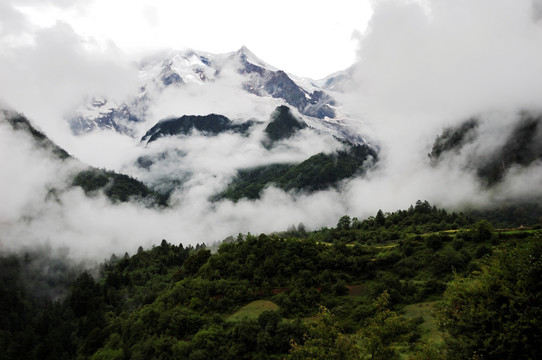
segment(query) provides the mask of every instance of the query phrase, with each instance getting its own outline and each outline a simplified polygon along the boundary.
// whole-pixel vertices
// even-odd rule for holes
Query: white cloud
[[[275,107],[283,103],[280,99],[270,101],[248,93],[242,89],[243,77],[231,66],[226,66],[221,69],[220,76],[212,82],[208,82],[203,85],[197,84],[186,84],[181,87],[168,87],[161,94],[156,94],[157,98],[149,110],[147,129],[162,119],[179,116],[179,114],[204,115],[211,113],[221,114],[233,120],[244,120],[252,118],[259,120],[266,120]]]
[[[356,73],[367,97],[367,106],[378,111],[401,115],[442,117],[443,113],[464,117],[476,112],[537,104],[539,100],[537,95],[542,89],[542,70],[539,65],[542,58],[542,27],[532,21],[532,2],[528,0],[508,1],[504,0],[448,1],[437,0],[428,2],[428,9],[415,2],[393,0],[378,2],[366,36],[362,41]]]
[[[257,125],[249,136],[225,134],[210,138],[199,135],[162,139],[145,147],[134,140],[107,132],[100,132],[78,138],[71,137],[61,119],[64,111],[88,93],[120,98],[133,91],[137,74],[114,46],[101,48],[87,38],[83,38],[69,25],[62,23],[43,29],[34,29],[16,10],[11,24],[2,22],[1,41],[30,34],[34,41],[0,51],[0,97],[35,121],[62,145],[86,162],[126,172],[152,184],[167,175],[186,176],[184,185],[174,193],[172,208],[160,211],[133,204],[112,205],[103,197],[88,199],[77,188],[60,192],[57,200],[47,196],[50,186],[67,187],[60,179],[77,165],[62,164],[39,153],[4,126],[0,126],[0,157],[8,171],[0,173],[0,195],[6,201],[0,207],[0,242],[4,248],[39,243],[70,247],[74,254],[105,256],[112,252],[134,251],[140,244],[146,247],[163,239],[176,243],[210,243],[240,232],[271,232],[302,222],[312,229],[333,225],[342,214],[363,217],[374,214],[379,208],[388,211],[404,208],[420,199],[451,207],[467,204],[482,204],[512,196],[525,198],[533,188],[539,188],[540,163],[528,169],[513,168],[502,184],[492,191],[483,190],[471,169],[463,168],[471,156],[484,157],[504,142],[518,109],[537,108],[542,88],[542,38],[539,21],[530,1],[481,0],[431,1],[423,2],[388,0],[376,2],[369,30],[361,38],[359,59],[354,68],[358,87],[340,98],[348,113],[363,120],[359,131],[377,141],[381,151],[378,168],[366,177],[343,183],[340,189],[308,194],[290,194],[268,187],[260,200],[212,203],[207,199],[226,185],[237,169],[264,163],[300,161],[315,153],[334,149],[339,145],[328,137],[312,135],[307,131],[269,151],[260,145],[264,125]],[[141,125],[141,132],[163,117],[191,114],[221,113],[235,120],[252,118],[266,121],[276,103],[247,94],[232,85],[240,81],[232,70],[209,87],[190,86],[165,91],[149,111],[149,122]],[[478,130],[482,140],[467,145],[458,156],[445,159],[438,167],[430,168],[427,156],[434,138],[445,126],[456,124],[473,115],[481,116],[482,122]],[[140,155],[169,153],[168,162],[156,162],[149,172],[133,165]],[[303,40],[312,33],[306,29],[297,36]],[[341,18],[332,12],[331,22],[337,23]],[[242,30],[252,30],[255,24],[248,22]],[[320,38],[320,46],[327,47],[329,40]],[[265,52],[253,49],[269,62]],[[151,13],[148,20],[152,23],[156,17]],[[162,22],[164,13],[157,13]]]
[[[386,0],[374,2],[374,13],[366,33],[360,37],[360,48],[354,70],[356,87],[340,98],[348,111],[363,120],[365,127],[361,129],[381,147],[380,169],[368,178],[352,181],[349,191],[358,202],[353,202],[350,207],[358,213],[379,206],[390,211],[407,206],[418,199],[426,199],[433,203],[452,207],[467,203],[483,205],[508,193],[523,196],[533,189],[527,179],[520,181],[517,177],[528,176],[529,171],[509,174],[514,180],[509,180],[493,191],[484,191],[471,169],[465,169],[465,165],[474,157],[479,162],[490,158],[498,147],[502,146],[521,110],[541,110],[540,96],[542,85],[542,26],[535,14],[532,0],[509,1],[504,0],[448,1],[443,0],[415,1]],[[457,124],[474,116],[482,119],[478,141],[464,148],[463,153],[435,168],[429,168],[427,155],[435,138],[445,127]]]
[[[258,4],[245,0],[237,0],[228,2],[212,0],[203,5],[198,2],[182,2],[166,0],[120,0],[114,1],[94,0],[76,2],[76,6],[67,7],[61,6],[64,2],[52,1],[43,2],[31,1],[25,2],[25,12],[34,24],[50,24],[58,19],[67,22],[81,35],[94,38],[101,42],[113,41],[124,51],[131,54],[166,48],[192,48],[217,53],[230,52],[245,44],[272,64],[286,71],[302,76],[320,78],[349,66],[355,55],[355,45],[350,38],[354,30],[363,31],[371,12],[368,0],[339,0],[332,4],[326,2],[301,0],[294,2],[281,0],[268,4]]]
[[[55,248],[68,248],[73,257],[107,257],[113,252],[121,254],[126,251],[133,252],[140,245],[148,247],[164,238],[171,242],[187,244],[205,243],[210,244],[241,232],[269,232],[286,229],[288,225],[304,222],[309,228],[333,225],[338,217],[345,212],[346,203],[335,190],[311,194],[288,194],[272,187],[265,190],[260,200],[252,201],[244,200],[234,203],[230,201],[212,202],[208,198],[223,189],[237,169],[266,163],[300,161],[319,151],[328,151],[341,145],[331,137],[304,131],[269,151],[261,145],[264,124],[258,125],[248,137],[237,134],[223,134],[213,137],[198,135],[164,138],[147,146],[126,147],[123,166],[128,173],[134,174],[150,183],[170,174],[189,174],[184,184],[172,194],[171,207],[163,210],[149,209],[138,203],[111,204],[103,195],[92,198],[86,197],[79,188],[69,188],[70,178],[84,166],[75,160],[63,161],[49,157],[43,150],[32,148],[29,136],[13,130],[2,121],[0,131],[1,159],[7,171],[0,173],[1,197],[7,200],[0,208],[0,249],[9,249],[45,245]],[[168,161],[157,162],[147,173],[131,164],[139,155],[160,153],[170,152]]]
[[[10,48],[0,53],[0,97],[5,103],[29,116],[56,141],[63,145],[66,138],[70,136],[68,127],[62,116],[80,102],[87,94],[98,94],[120,100],[137,89],[137,72],[114,47],[97,52],[87,50],[88,42],[75,34],[70,26],[64,23],[58,23],[52,27],[36,31],[34,35],[34,43]]]

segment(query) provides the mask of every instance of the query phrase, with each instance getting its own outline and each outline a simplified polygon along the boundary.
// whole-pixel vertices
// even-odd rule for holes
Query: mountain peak
[[[253,53],[244,45],[242,45],[238,51],[238,52],[243,53]]]
[[[270,121],[265,130],[265,132],[271,141],[272,142],[290,138],[298,131],[307,127],[307,124],[302,120],[295,117],[290,108],[284,105],[282,105],[277,107],[271,115]]]
[[[184,115],[179,118],[174,118],[161,120],[148,131],[140,141],[148,143],[155,141],[164,136],[179,135],[188,135],[191,131],[196,130],[207,135],[216,135],[227,131],[231,131],[241,133],[246,133],[255,122],[250,120],[240,124],[235,124],[225,116],[217,114],[210,114],[206,115]]]
[[[259,66],[265,69],[273,71],[277,71],[278,69],[267,63],[262,60],[258,57],[250,50],[245,46],[243,45],[240,49],[235,52],[236,57],[242,62],[240,63],[248,63],[250,64]]]
[[[236,52],[237,54],[242,55],[244,54],[245,55],[248,57],[255,58],[257,59],[257,56],[249,49],[244,45],[242,45]]]
[[[259,59],[247,46],[241,46],[237,51],[221,54],[213,54],[193,49],[173,50],[146,57],[139,62],[139,91],[124,99],[120,104],[108,99],[100,101],[88,101],[74,110],[70,119],[72,130],[76,135],[99,128],[109,129],[132,135],[136,132],[136,124],[146,120],[151,108],[161,96],[165,89],[196,85],[205,85],[220,79],[226,68],[237,71],[241,77],[241,84],[236,81],[228,81],[227,85],[238,89],[239,84],[244,91],[260,97],[282,99],[305,116],[318,119],[335,118],[336,113],[333,107],[337,105],[332,97],[327,94],[315,83],[307,79],[299,80]],[[96,98],[89,95],[89,99]]]

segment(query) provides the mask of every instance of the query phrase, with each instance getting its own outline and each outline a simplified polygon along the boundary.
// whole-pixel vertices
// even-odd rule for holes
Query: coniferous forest
[[[252,2],[196,1],[0,0],[0,360],[542,360],[542,0],[348,0],[336,2]]]
[[[0,339],[2,359],[400,359],[538,359],[542,339],[542,253],[541,232],[535,219],[530,223],[495,213],[454,213],[420,201],[408,209],[389,213],[380,212],[364,220],[342,216],[335,227],[309,231],[301,224],[274,234],[240,234],[213,246],[199,245],[194,247],[172,244],[165,240],[149,249],[139,248],[135,254],[114,254],[97,266],[83,266],[51,252],[37,250],[1,256],[0,261]]]

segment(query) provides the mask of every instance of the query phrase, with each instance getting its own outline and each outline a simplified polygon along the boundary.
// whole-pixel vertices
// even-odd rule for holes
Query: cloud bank
[[[360,40],[358,59],[353,68],[355,85],[341,99],[350,113],[364,120],[366,126],[363,130],[380,146],[382,159],[379,171],[366,180],[357,180],[351,186],[357,197],[391,210],[406,206],[417,198],[426,199],[434,203],[455,207],[468,203],[483,205],[508,193],[523,194],[532,192],[533,188],[524,186],[522,182],[511,181],[492,192],[485,191],[471,172],[462,167],[470,154],[489,155],[484,149],[492,149],[502,144],[521,110],[540,112],[542,108],[540,95],[542,88],[542,29],[539,13],[540,2],[525,0],[511,2],[504,0],[448,1],[442,0],[420,1],[385,0],[374,2],[374,13],[367,32]],[[428,166],[427,155],[436,136],[446,127],[458,124],[472,117],[481,118],[478,141],[436,169]]]
[[[92,94],[120,100],[137,90],[137,69],[114,45],[100,46],[92,39],[80,37],[68,23],[58,22],[48,27],[37,27],[28,21],[21,8],[28,5],[37,5],[37,1],[16,2],[7,0],[2,2],[0,20],[0,43],[2,47],[0,55],[0,99],[12,108],[24,113],[28,116],[54,140],[63,146],[67,145],[66,140],[69,136],[69,128],[63,118],[66,113],[82,102],[85,96]],[[56,1],[38,5],[48,7],[64,7],[68,5],[82,11],[85,1],[72,2],[62,1]]]
[[[302,221],[308,226],[315,228],[326,222],[330,213],[340,214],[344,205],[336,202],[338,194],[333,192],[320,193],[312,196],[304,195],[293,197],[279,190],[271,188],[267,189],[260,200],[250,201],[212,203],[207,199],[226,184],[228,172],[232,172],[231,164],[220,166],[237,146],[248,146],[250,141],[235,135],[227,134],[213,141],[198,135],[185,139],[192,151],[180,163],[190,171],[195,166],[199,172],[190,176],[188,182],[172,195],[171,207],[166,209],[145,208],[142,204],[134,203],[113,204],[103,195],[92,198],[87,197],[79,188],[71,188],[68,179],[83,168],[83,164],[73,159],[62,161],[50,156],[40,148],[33,146],[29,135],[14,131],[2,120],[0,128],[0,142],[3,148],[1,159],[8,169],[0,177],[0,194],[6,201],[0,211],[0,249],[6,250],[45,245],[55,248],[62,247],[68,248],[73,257],[108,257],[113,251],[120,255],[126,251],[134,252],[140,244],[147,248],[164,238],[173,243],[191,244],[204,243],[210,244],[241,232],[271,232]],[[280,149],[274,154],[264,154],[264,149],[246,149],[248,156],[237,156],[241,166],[261,155],[277,158],[268,161],[287,160],[288,153]],[[198,155],[196,149],[212,142],[217,149]],[[161,152],[179,138],[170,138],[164,143],[156,142]],[[219,150],[223,152],[222,158],[213,159],[209,154],[218,154]],[[174,166],[178,164],[166,162],[158,166]],[[169,173],[170,169],[155,169],[155,171]],[[309,137],[307,133],[299,137]]]
[[[137,73],[113,45],[105,49],[96,49],[90,40],[79,37],[68,25],[60,23],[45,29],[32,29],[15,7],[3,5],[13,16],[1,15],[0,43],[12,45],[15,38],[28,37],[29,41],[4,48],[0,53],[0,98],[15,109],[24,113],[57,142],[86,163],[125,172],[157,187],[165,177],[180,178],[182,183],[173,194],[171,209],[157,210],[130,203],[114,205],[101,196],[89,200],[80,190],[69,188],[65,179],[82,165],[76,161],[60,162],[35,149],[23,135],[14,133],[6,126],[0,126],[0,158],[6,169],[0,176],[0,198],[6,199],[0,207],[0,248],[7,249],[43,244],[68,247],[75,256],[108,256],[112,252],[134,252],[139,245],[148,247],[164,238],[171,242],[184,244],[211,243],[241,232],[272,232],[302,222],[310,229],[334,225],[343,214],[364,218],[379,210],[390,211],[407,207],[420,198],[438,205],[454,208],[471,205],[482,206],[510,198],[525,198],[542,188],[542,169],[539,162],[528,168],[513,167],[501,184],[490,190],[481,185],[473,170],[464,166],[473,155],[482,159],[503,144],[520,110],[540,111],[542,87],[542,34],[539,2],[498,0],[414,1],[385,0],[374,3],[374,14],[368,30],[361,39],[357,62],[353,65],[354,83],[348,92],[337,94],[345,113],[358,120],[359,134],[366,135],[381,149],[379,166],[364,177],[345,182],[338,189],[309,194],[292,194],[269,187],[257,201],[210,202],[209,197],[225,186],[237,169],[263,163],[300,161],[317,152],[335,150],[338,145],[333,139],[305,132],[270,151],[260,146],[264,124],[256,126],[248,136],[225,134],[210,138],[200,134],[163,139],[145,147],[136,140],[108,132],[98,132],[80,137],[72,137],[62,119],[63,114],[87,94],[96,94],[121,99],[134,92]],[[236,120],[252,117],[265,122],[275,104],[230,88],[236,77],[234,72],[207,88],[190,86],[165,92],[149,111],[149,123],[165,117],[192,114],[221,113]],[[477,139],[432,168],[427,155],[436,136],[445,127],[457,124],[473,116],[480,118]],[[169,161],[156,161],[148,170],[136,166],[140,156],[162,157]],[[50,188],[61,189],[52,195]]]

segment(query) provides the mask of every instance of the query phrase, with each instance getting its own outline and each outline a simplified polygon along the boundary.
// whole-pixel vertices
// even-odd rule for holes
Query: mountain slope
[[[67,182],[73,186],[79,187],[90,197],[102,191],[112,202],[126,202],[132,200],[142,200],[147,204],[152,206],[156,205],[165,206],[167,203],[167,197],[159,194],[150,189],[143,183],[129,176],[102,169],[99,169],[82,164],[68,154],[65,150],[58,146],[40,131],[35,128],[27,118],[20,114],[14,112],[2,110],[0,118],[5,119],[15,131],[21,132],[29,135],[37,147],[47,153],[52,154],[54,158],[63,161],[73,161],[77,164],[74,168],[73,178]],[[63,162],[64,166],[69,167],[74,165]],[[59,189],[51,189],[56,192]]]
[[[486,221],[475,222],[470,216],[437,208],[419,200],[411,208],[358,220],[345,215],[338,220],[337,226],[308,232],[304,227],[266,235],[241,234],[221,243],[217,252],[200,245],[195,247],[172,244],[165,240],[145,250],[141,246],[134,255],[112,256],[97,267],[86,271],[61,257],[31,249],[23,254],[0,254],[0,307],[2,359],[150,358],[209,359],[284,359],[327,358],[369,358],[376,353],[380,359],[441,359],[444,352],[465,360],[482,351],[486,359],[536,359],[539,349],[542,319],[539,305],[541,261],[540,230],[494,231]],[[378,349],[355,345],[377,341]],[[353,352],[337,353],[351,343]],[[454,338],[443,342],[441,330]],[[440,300],[443,307],[435,308],[433,303]],[[404,314],[404,318],[392,311],[392,307]],[[442,327],[437,329],[434,311]],[[58,298],[43,296],[44,290]],[[313,351],[307,356],[309,345]]]
[[[529,114],[522,114],[511,132],[502,146],[489,160],[489,161],[478,168],[478,175],[490,185],[501,181],[512,166],[526,167],[535,161],[542,159],[542,126],[540,126],[542,121],[542,114],[533,115]]]
[[[164,136],[181,134],[188,135],[193,129],[206,134],[213,135],[228,131],[244,133],[255,123],[250,120],[240,124],[233,123],[230,119],[222,115],[210,114],[205,116],[189,115],[185,115],[179,118],[169,119],[163,120],[158,123],[148,130],[140,141],[148,143],[155,141],[159,138]]]
[[[475,135],[474,133],[479,124],[476,119],[471,119],[457,126],[444,129],[442,134],[438,135],[432,147],[432,151],[428,155],[434,163],[438,162],[440,160],[441,156],[452,151],[458,151],[466,144],[473,141]]]
[[[334,118],[336,114],[331,106],[335,106],[335,101],[331,97],[320,90],[316,90],[312,92],[304,88],[293,80],[283,70],[272,70],[265,66],[259,65],[263,62],[253,60],[255,57],[244,47],[237,51],[235,55],[241,65],[238,71],[243,74],[249,75],[249,80],[244,82],[243,87],[249,92],[259,96],[269,96],[283,99],[290,105],[296,108],[301,114],[321,119],[327,118]]]
[[[490,187],[501,182],[513,167],[526,168],[538,160],[542,160],[542,114],[537,113],[522,112],[514,116],[511,128],[494,126],[486,124],[485,130],[480,130],[481,124],[480,119],[471,119],[453,127],[447,128],[436,138],[429,156],[434,167],[448,157],[459,157],[461,152],[467,152],[463,156],[463,166],[467,169],[474,169],[476,174],[486,185]],[[489,150],[481,151],[487,148],[490,146]]]
[[[367,145],[359,145],[347,144],[346,149],[329,154],[319,153],[298,164],[274,164],[252,168],[239,170],[236,176],[228,186],[225,191],[217,195],[217,199],[226,198],[236,201],[242,198],[254,199],[258,198],[263,190],[270,185],[275,186],[286,191],[294,190],[312,192],[326,189],[337,186],[340,181],[356,176],[363,175],[378,159],[377,153]]]
[[[290,109],[286,106],[278,106],[275,110],[271,115],[271,120],[264,130],[268,137],[271,141],[271,143],[281,140],[289,138],[294,135],[297,131],[302,129],[307,128],[307,124],[302,120],[298,119],[291,113]]]
[[[225,54],[212,54],[199,51],[189,50],[157,55],[143,60],[139,64],[139,92],[118,103],[111,100],[98,97],[90,97],[87,103],[75,109],[69,120],[74,133],[79,134],[98,129],[109,129],[134,136],[134,124],[146,120],[149,110],[166,89],[194,85],[206,86],[220,80],[226,69],[232,69],[240,75],[241,84],[233,84],[229,86],[238,86],[249,93],[265,98],[281,99],[287,104],[297,109],[301,114],[322,120],[336,118],[335,100],[313,82],[310,88],[294,80],[283,71],[279,70],[259,59],[244,46],[237,51]]]
[[[236,201],[244,197],[251,199],[258,198],[263,189],[272,184],[286,191],[292,190],[314,192],[337,186],[340,181],[364,174],[378,159],[377,151],[368,144],[358,144],[339,139],[307,125],[304,120],[295,116],[289,107],[281,105],[273,111],[267,124],[250,121],[234,123],[224,116],[213,114],[204,116],[186,115],[179,118],[161,121],[147,131],[141,141],[145,143],[158,142],[156,146],[145,147],[145,154],[139,157],[134,165],[152,187],[165,194],[177,189],[187,189],[186,185],[196,178],[221,179],[211,185],[210,198],[216,200],[228,198]],[[181,135],[169,142],[161,142],[161,138],[173,135]],[[230,133],[219,141],[211,137],[225,132]],[[196,129],[199,134],[191,134]],[[223,154],[228,154],[226,159]]]
[[[4,119],[11,125],[14,130],[24,132],[31,135],[32,138],[37,145],[47,151],[51,152],[56,157],[63,160],[71,157],[65,150],[58,146],[41,132],[31,125],[27,118],[20,114],[5,110],[0,110],[0,119]]]

